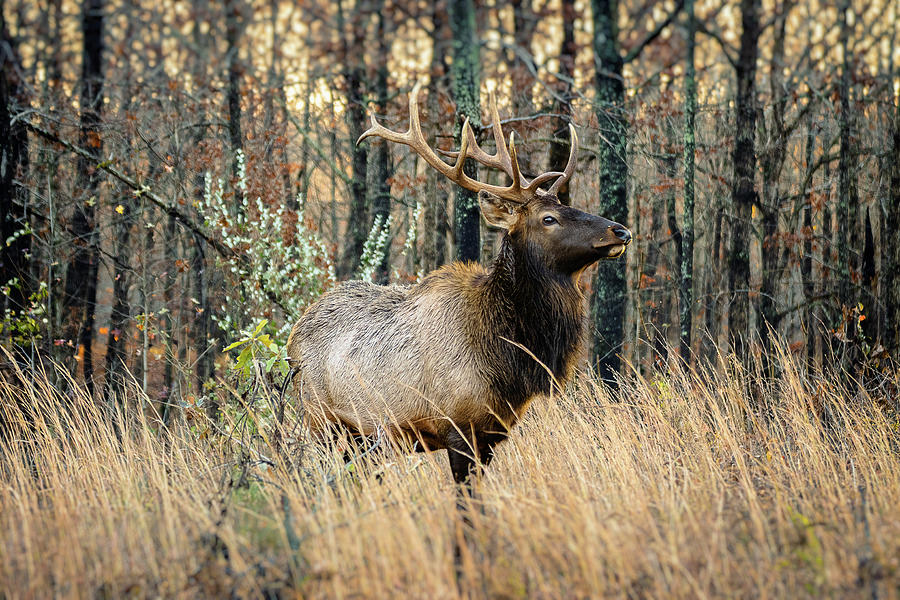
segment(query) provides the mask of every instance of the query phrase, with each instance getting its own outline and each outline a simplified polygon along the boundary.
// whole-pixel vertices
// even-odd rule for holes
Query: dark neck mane
[[[501,339],[497,339],[498,358],[506,363],[499,371],[499,383],[510,393],[510,402],[518,402],[516,396],[522,396],[521,402],[536,393],[546,393],[550,388],[550,379],[545,369],[536,362],[534,356],[549,369],[561,384],[566,379],[581,350],[584,331],[585,310],[583,297],[573,276],[552,271],[537,255],[536,250],[513,242],[508,235],[503,238],[500,250],[485,283],[486,300],[498,311],[497,333],[525,347],[534,357],[523,350]]]

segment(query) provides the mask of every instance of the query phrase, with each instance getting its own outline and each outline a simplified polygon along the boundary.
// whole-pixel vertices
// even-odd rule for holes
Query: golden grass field
[[[625,376],[618,399],[587,377],[580,377],[563,395],[535,403],[478,484],[478,499],[469,511],[473,527],[463,532],[445,452],[405,456],[389,452],[345,466],[336,451],[303,444],[302,433],[288,422],[280,449],[273,448],[272,421],[255,410],[234,411],[223,435],[210,432],[196,415],[163,432],[137,390],[127,395],[119,436],[110,414],[82,394],[61,395],[41,376],[26,385],[0,382],[0,404],[7,430],[0,443],[0,598],[398,598],[895,598],[900,596],[900,460],[896,398],[874,397],[859,387],[801,369],[783,352],[775,360],[780,375],[768,382],[723,361],[705,374],[687,374],[677,365],[651,377]],[[454,544],[463,547],[459,579],[454,566]],[[261,464],[263,455],[280,466]]]

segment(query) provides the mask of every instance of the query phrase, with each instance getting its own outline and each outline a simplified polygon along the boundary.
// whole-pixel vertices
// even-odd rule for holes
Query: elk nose
[[[630,231],[624,227],[620,225],[616,225],[612,227],[613,234],[625,245],[630,243],[632,239],[632,235]]]

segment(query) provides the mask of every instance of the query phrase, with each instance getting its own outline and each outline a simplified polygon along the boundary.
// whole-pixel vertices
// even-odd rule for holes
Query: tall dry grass
[[[625,377],[616,400],[597,382],[583,376],[562,396],[534,404],[479,483],[466,535],[462,535],[445,453],[393,457],[390,452],[345,466],[336,451],[307,446],[290,427],[273,446],[272,423],[250,410],[225,423],[226,437],[182,418],[174,428],[162,428],[134,386],[124,396],[119,418],[78,391],[62,395],[42,376],[0,383],[4,435],[0,439],[0,598],[158,597],[521,598],[897,597],[900,593],[900,470],[897,419],[890,401],[820,374],[808,375],[780,350],[773,366],[781,373],[769,381],[725,362],[713,370],[687,373],[677,365],[649,378]],[[459,580],[454,565],[454,545],[463,539]]]

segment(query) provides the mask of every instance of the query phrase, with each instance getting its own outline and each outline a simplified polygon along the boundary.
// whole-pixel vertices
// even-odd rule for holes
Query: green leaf
[[[223,349],[223,352],[227,352],[240,346],[244,344],[248,341],[247,339],[244,339],[234,342],[228,346]]]
[[[243,371],[247,368],[252,359],[252,346],[247,346],[239,355],[235,365],[236,368]]]
[[[256,327],[256,328],[252,336],[254,338],[256,338],[261,332],[268,322],[268,319],[263,319]]]

